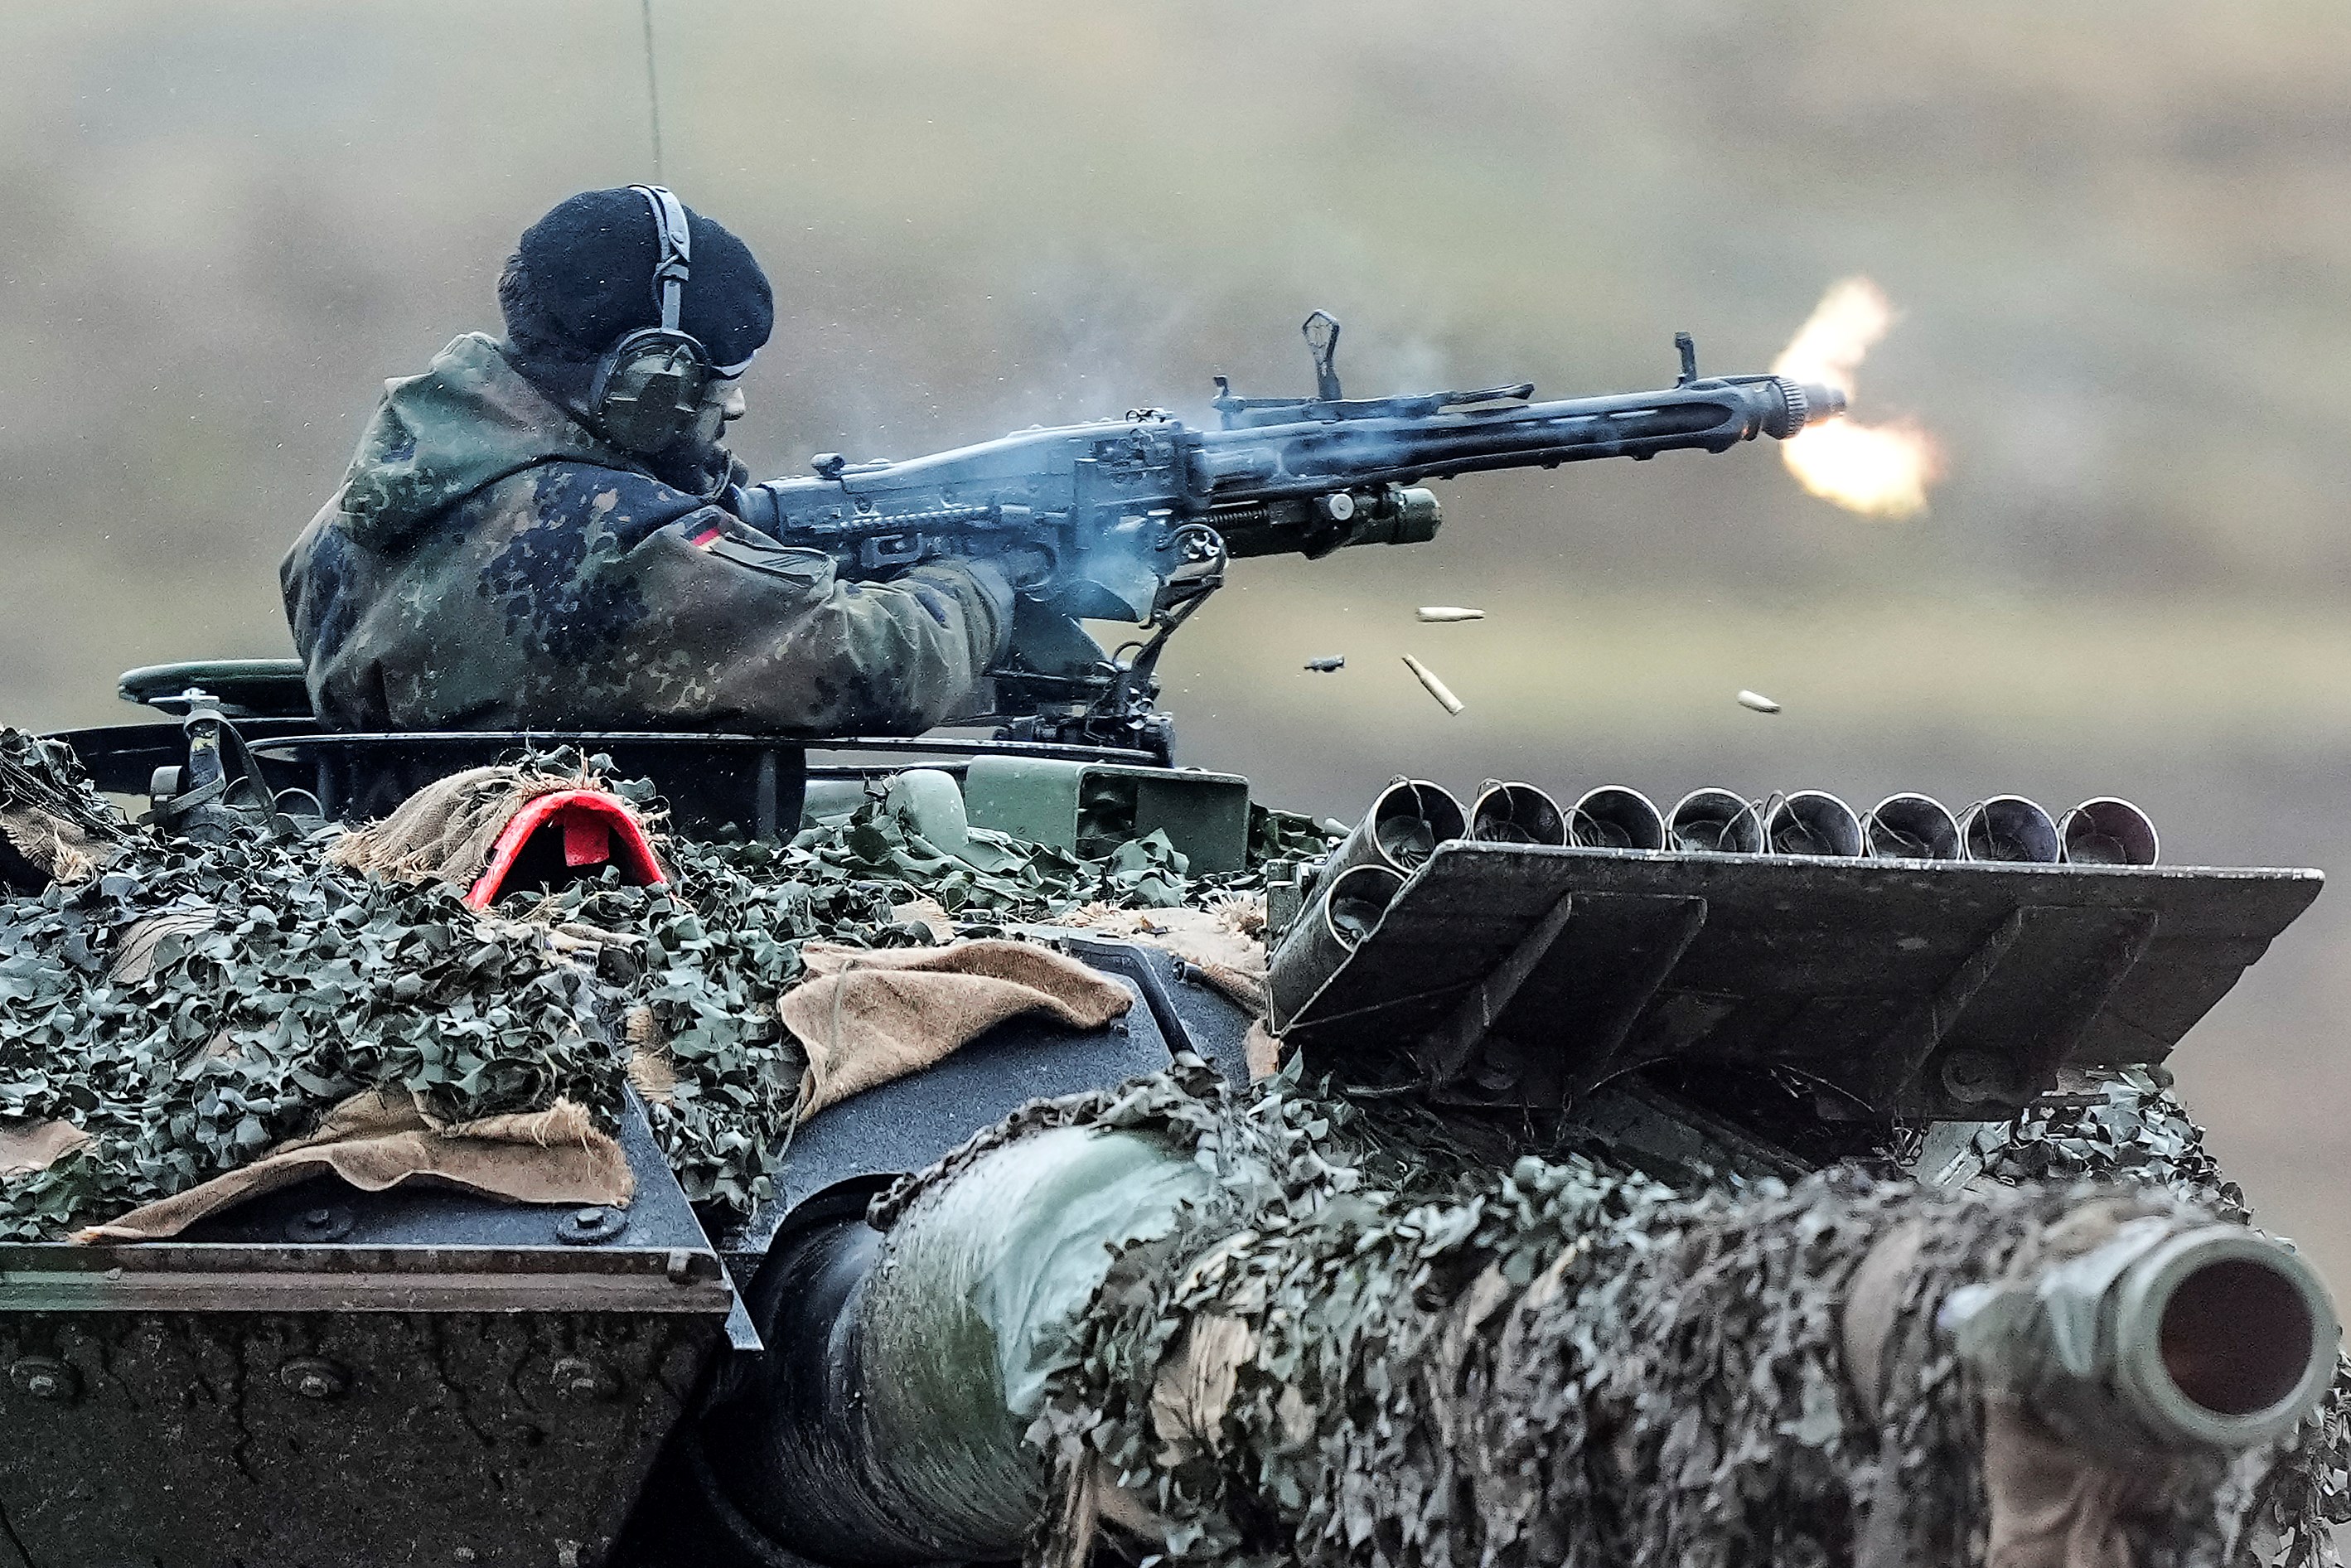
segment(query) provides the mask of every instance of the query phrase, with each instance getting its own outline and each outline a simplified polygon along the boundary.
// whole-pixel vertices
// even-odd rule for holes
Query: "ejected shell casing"
[[[1667,841],[1672,849],[1687,852],[1725,853],[1760,853],[1765,847],[1761,821],[1753,805],[1738,793],[1719,788],[1707,787],[1692,790],[1678,802],[1667,817]]]
[[[1428,859],[1438,844],[1465,836],[1467,820],[1460,804],[1449,792],[1431,781],[1397,779],[1387,787],[1330,857],[1318,881],[1326,887],[1351,867],[1366,864],[1381,865],[1401,876],[1409,874]]]
[[[1487,612],[1480,609],[1453,606],[1421,606],[1416,611],[1416,617],[1420,622],[1431,623],[1452,623],[1483,620]]]
[[[1896,793],[1877,803],[1862,820],[1866,852],[1876,858],[1899,859],[1953,860],[1961,857],[1960,835],[1956,820],[1941,803],[1920,793]]]
[[[1659,851],[1667,845],[1667,828],[1664,815],[1646,795],[1628,787],[1604,786],[1592,789],[1580,798],[1568,813],[1571,842],[1581,847]]]
[[[2156,864],[2160,845],[2155,826],[2146,813],[2131,802],[2116,798],[2095,798],[2078,804],[2060,821],[2060,832],[2065,862],[2081,864],[2144,866]]]
[[[1836,796],[1821,790],[1799,790],[1778,799],[1763,811],[1764,840],[1769,852],[1779,854],[1855,858],[1865,852],[1861,821],[1850,807]]]
[[[1363,863],[1322,876],[1321,893],[1283,936],[1269,965],[1267,987],[1274,1031],[1280,1032],[1374,928],[1402,886],[1404,879],[1395,870],[1382,864]]]
[[[1969,807],[1958,819],[1963,857],[1971,861],[2032,863],[2055,863],[2061,858],[2062,845],[2054,822],[2042,807],[2026,798],[2011,795],[1992,797]]]
[[[1561,846],[1568,841],[1565,816],[1546,791],[1527,783],[1489,781],[1473,802],[1468,814],[1468,838],[1479,841]]]
[[[1781,713],[1782,704],[1753,690],[1742,689],[1736,694],[1736,700],[1741,706],[1756,712],[1769,715]]]
[[[1401,659],[1423,686],[1450,715],[1458,716],[1466,706],[1434,672],[1411,653],[1404,653]]]

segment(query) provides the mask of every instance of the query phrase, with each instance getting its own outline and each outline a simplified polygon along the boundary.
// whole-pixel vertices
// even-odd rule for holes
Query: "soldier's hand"
[[[939,557],[914,568],[908,577],[927,577],[975,609],[992,618],[996,655],[1000,656],[1009,645],[1018,591],[1008,574],[993,560],[962,557]]]
[[[1000,625],[1009,628],[1017,591],[1010,577],[997,562],[988,559],[966,558],[954,563],[963,568],[973,579],[996,612]]]

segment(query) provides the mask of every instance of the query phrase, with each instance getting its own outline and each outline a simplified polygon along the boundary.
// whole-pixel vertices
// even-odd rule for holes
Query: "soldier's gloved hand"
[[[1003,656],[1009,650],[1017,591],[1009,576],[993,561],[957,557],[941,557],[923,563],[905,574],[905,579],[927,582],[953,595],[969,613],[976,613],[987,620],[989,635],[982,641],[993,649],[988,663]]]

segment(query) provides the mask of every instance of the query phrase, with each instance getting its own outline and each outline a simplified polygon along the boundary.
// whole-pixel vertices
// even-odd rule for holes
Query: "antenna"
[[[644,55],[649,99],[653,176],[656,183],[663,183],[664,175],[660,102],[655,65],[654,38],[652,0],[641,0]]]

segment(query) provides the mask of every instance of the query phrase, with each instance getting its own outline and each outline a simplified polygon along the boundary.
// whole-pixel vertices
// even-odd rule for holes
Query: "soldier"
[[[962,710],[1009,634],[1013,591],[1000,572],[984,564],[935,560],[883,583],[841,581],[824,554],[784,548],[741,521],[728,503],[747,476],[719,441],[746,406],[738,378],[770,334],[774,314],[769,282],[742,240],[657,187],[634,186],[574,195],[525,232],[498,284],[505,339],[471,332],[454,340],[422,375],[389,382],[341,486],[300,535],[281,566],[281,586],[315,707],[328,726],[343,728],[718,728],[831,734],[918,732]]]

